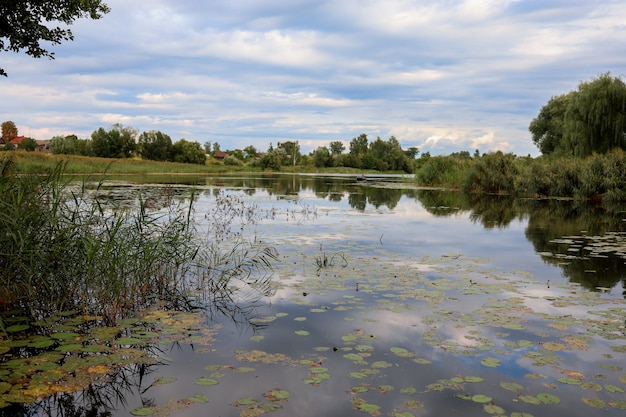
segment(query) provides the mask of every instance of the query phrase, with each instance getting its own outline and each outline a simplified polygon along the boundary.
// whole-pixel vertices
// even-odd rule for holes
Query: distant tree
[[[357,137],[352,139],[350,143],[350,147],[349,150],[350,154],[355,155],[363,155],[367,153],[368,147],[368,139],[366,134],[362,134]]]
[[[2,135],[2,141],[6,144],[7,144],[14,138],[18,136],[18,130],[14,122],[12,121],[6,121],[1,124]],[[0,16],[0,20],[1,22],[1,18]]]
[[[346,149],[344,144],[340,141],[331,141],[329,147],[330,145],[330,152],[333,156],[337,156],[342,154],[345,150]]]
[[[217,142],[214,142],[212,145],[213,153],[218,152],[220,152],[221,151],[220,146],[221,145]]]
[[[405,153],[408,158],[412,160],[416,159],[418,154],[419,154],[419,148],[415,147],[409,147],[406,151],[405,149]]]
[[[120,124],[114,124],[108,132],[101,128],[93,132],[91,136],[94,155],[98,157],[111,158],[127,158],[132,156],[136,149],[136,143],[135,139],[137,135],[137,131],[129,127],[125,127]]]
[[[0,51],[9,51],[18,52],[24,49],[26,54],[36,58],[44,57],[54,58],[54,54],[43,48],[40,42],[55,44],[74,39],[72,31],[66,27],[72,24],[76,19],[86,17],[93,19],[98,19],[109,12],[109,7],[100,0],[47,0],[10,1],[3,0],[0,4]],[[62,23],[62,27],[45,26],[51,22]],[[0,75],[7,76],[6,72],[0,67]]]
[[[210,141],[206,141],[204,145],[204,149],[206,154],[210,154],[211,152],[211,143]]]
[[[264,153],[260,159],[259,164],[263,169],[281,170],[282,161],[286,158],[286,154],[284,149],[278,147],[274,149],[270,145],[271,151]]]
[[[282,165],[290,165],[295,166],[297,163],[301,155],[300,152],[300,146],[298,141],[289,141],[277,144],[277,148],[280,148],[284,150],[284,157]]]
[[[37,142],[35,139],[29,138],[25,138],[20,142],[19,147],[19,149],[31,152],[36,150],[38,146]]]
[[[202,165],[206,164],[206,154],[198,142],[192,142],[182,139],[173,144],[172,148],[173,162],[196,164]]]
[[[63,155],[77,154],[77,144],[78,138],[74,135],[69,135],[67,136],[54,136],[50,141],[50,151],[54,154],[65,154]]]
[[[564,95],[553,97],[541,110],[538,116],[532,120],[529,127],[533,141],[543,154],[565,154],[583,157],[596,153],[605,153],[615,148],[626,149],[626,84],[619,77],[611,77],[610,73],[604,73],[592,81],[579,83],[578,90]]]
[[[333,166],[333,158],[330,151],[327,147],[318,147],[313,153],[313,162],[314,166],[319,168]]]
[[[257,149],[254,146],[250,145],[243,149],[244,153],[244,156],[246,159],[251,158],[255,158],[257,153]]]
[[[153,130],[148,132],[144,132],[139,136],[138,141],[139,149],[141,154],[144,159],[159,161],[168,161],[172,159],[172,141],[169,135]]]

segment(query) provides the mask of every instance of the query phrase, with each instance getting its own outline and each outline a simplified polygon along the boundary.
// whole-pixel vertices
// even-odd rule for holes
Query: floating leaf
[[[214,379],[205,377],[201,377],[195,380],[194,384],[206,386],[217,385],[218,383],[218,381]]]
[[[564,384],[573,385],[581,385],[582,383],[582,381],[578,379],[569,377],[560,377],[562,378],[557,378],[557,381],[560,382]]]
[[[495,367],[499,367],[501,363],[499,359],[490,357],[485,357],[487,358],[483,358],[480,362],[483,366],[495,368]]]
[[[296,335],[303,336],[308,336],[310,333],[308,331],[302,330],[298,330],[294,332]]]
[[[613,393],[618,393],[616,392],[622,393],[626,393],[626,391],[621,387],[610,384],[608,384],[604,387],[606,391]]]
[[[582,400],[584,403],[594,408],[598,408],[602,409],[606,408],[606,405],[604,401],[598,398],[595,398],[583,397]]]
[[[479,394],[475,395],[474,395],[471,397],[472,401],[479,403],[487,403],[492,401],[492,398],[488,396]]]
[[[531,395],[523,394],[525,395],[518,395],[518,399],[526,403],[537,405],[539,405],[541,402],[538,398]]]
[[[546,404],[559,404],[561,400],[557,397],[551,394],[547,393],[541,393],[537,395],[537,398],[542,402]]]
[[[113,341],[114,344],[119,345],[139,345],[144,343],[141,339],[129,337],[123,337]]]
[[[523,391],[524,387],[521,385],[517,383],[509,382],[501,382],[500,385],[503,388],[510,391],[515,392]]]
[[[494,404],[485,404],[484,406],[484,410],[489,414],[497,415],[500,416],[504,415],[505,411],[503,408]]]
[[[138,416],[146,416],[154,414],[155,411],[154,408],[144,407],[140,407],[142,408],[137,408],[129,412],[133,415]]]

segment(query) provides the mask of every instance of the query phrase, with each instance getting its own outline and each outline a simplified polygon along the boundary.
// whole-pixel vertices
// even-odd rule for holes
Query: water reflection
[[[355,210],[363,211],[369,208],[394,210],[402,198],[417,200],[432,216],[441,217],[467,215],[471,221],[487,229],[506,229],[514,222],[522,221],[526,223],[525,236],[545,263],[560,267],[566,277],[590,290],[612,288],[625,279],[624,256],[618,249],[598,255],[589,256],[588,244],[598,245],[603,243],[589,236],[603,236],[610,232],[625,231],[626,204],[617,204],[607,207],[582,201],[518,199],[506,196],[471,196],[460,192],[418,189],[405,176],[370,176],[367,181],[357,181],[356,175],[254,174],[256,175],[183,176],[124,178],[135,182],[134,188],[143,183],[154,184],[155,180],[179,184],[157,187],[156,192],[153,186],[144,187],[150,192],[149,199],[156,205],[165,205],[186,189],[180,185],[209,187],[204,193],[215,195],[223,188],[240,189],[250,197],[262,191],[272,197],[296,202],[308,193],[313,193],[316,198],[338,203],[345,201]],[[569,241],[558,240],[564,237],[574,237]],[[615,241],[606,243],[617,245]]]
[[[260,178],[232,177],[189,179],[187,186],[133,185],[124,194],[152,196],[156,206],[188,197],[189,188],[197,188],[198,209],[227,190],[240,190],[248,196],[265,196],[282,209],[266,211],[269,229],[297,251],[305,251],[304,236],[310,239],[309,249],[320,242],[341,254],[350,252],[350,263],[311,269],[318,253],[296,254],[283,267],[297,285],[265,281],[254,289],[272,302],[247,303],[234,292],[221,299],[202,298],[206,293],[194,296],[194,306],[202,306],[210,321],[225,326],[221,338],[208,345],[175,345],[160,355],[172,364],[160,367],[158,375],[178,378],[174,386],[155,384],[155,369],[147,366],[128,370],[132,375],[117,374],[110,384],[93,385],[85,393],[49,399],[32,409],[12,409],[9,415],[90,416],[128,415],[128,411],[143,406],[163,406],[169,399],[183,401],[198,392],[212,396],[210,405],[176,412],[171,415],[236,415],[251,411],[231,405],[251,396],[262,405],[269,404],[264,393],[277,388],[291,389],[293,396],[276,415],[308,415],[310,411],[327,416],[367,415],[350,401],[357,396],[379,406],[388,414],[409,415],[407,409],[421,402],[423,407],[410,415],[486,415],[482,404],[453,397],[455,393],[493,395],[495,403],[532,416],[548,410],[518,399],[519,395],[500,388],[498,382],[515,380],[528,386],[532,394],[549,390],[539,383],[523,381],[525,374],[541,369],[546,384],[563,375],[563,371],[575,369],[589,376],[598,375],[600,364],[608,364],[610,351],[604,338],[577,337],[566,344],[560,338],[570,326],[572,335],[582,335],[596,324],[586,320],[575,321],[564,307],[555,308],[546,297],[560,290],[528,281],[523,275],[513,280],[485,265],[444,255],[429,265],[405,261],[401,254],[388,262],[393,243],[374,229],[375,248],[362,244],[362,233],[377,226],[386,227],[396,221],[406,234],[413,222],[423,227],[421,206],[440,221],[454,216],[487,230],[505,230],[518,220],[524,225],[524,236],[545,263],[560,267],[565,275],[591,289],[611,286],[623,279],[621,254],[617,251],[590,257],[588,248],[617,243],[621,237],[607,232],[623,230],[621,207],[604,208],[577,202],[520,200],[503,197],[474,198],[460,193],[416,189],[372,179],[363,184],[348,176],[319,177],[269,174]],[[310,194],[332,207],[350,207],[336,217],[356,211],[348,239],[342,234],[335,245],[324,238],[328,228],[335,233],[337,219],[309,217],[305,201]],[[572,416],[578,411],[581,394],[565,384],[558,391]],[[389,212],[400,212],[411,205],[402,200],[414,201],[414,211],[404,216],[364,216],[385,207]],[[302,383],[324,366],[331,377],[311,386]],[[219,379],[219,387],[199,389],[195,379],[208,376]],[[294,207],[297,202],[307,221],[293,222],[294,214],[284,215],[284,207]],[[503,364],[497,371],[479,364],[484,357],[495,357]],[[463,375],[482,375],[490,382],[482,385],[463,382]],[[414,356],[395,355],[390,348],[403,348]],[[443,229],[442,223],[428,219],[434,229]],[[284,228],[273,219],[290,219]],[[311,367],[303,359],[321,362]],[[611,383],[620,375],[609,374]],[[370,368],[360,362],[377,365]]]

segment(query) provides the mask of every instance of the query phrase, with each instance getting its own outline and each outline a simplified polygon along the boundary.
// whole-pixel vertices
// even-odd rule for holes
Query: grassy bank
[[[99,174],[103,173],[116,174],[177,173],[213,173],[243,171],[256,171],[253,167],[226,166],[218,163],[204,165],[154,161],[134,159],[113,159],[67,155],[54,155],[49,153],[31,152],[0,151],[0,160],[11,157],[18,172],[25,173],[51,173],[61,161],[66,163],[64,174]]]
[[[508,195],[537,198],[554,197],[602,201],[606,202],[617,201],[626,201],[626,153],[620,150],[601,155],[593,155],[587,158],[523,157],[498,152],[476,157],[440,156],[432,157],[422,164],[416,175],[417,182],[423,186],[454,188],[473,194],[483,193]]]

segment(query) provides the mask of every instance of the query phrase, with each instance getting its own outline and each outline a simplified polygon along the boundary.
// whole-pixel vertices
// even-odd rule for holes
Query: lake
[[[60,415],[59,410],[73,410],[78,415],[256,416],[269,413],[275,416],[526,416],[624,415],[626,408],[626,311],[623,291],[626,253],[626,206],[599,207],[586,202],[521,199],[494,196],[472,197],[453,191],[420,189],[406,176],[370,176],[364,182],[351,175],[265,175],[143,177],[114,181],[104,190],[112,199],[134,201],[140,193],[157,209],[173,198],[184,201],[196,189],[194,211],[199,234],[212,224],[204,216],[226,199],[243,209],[233,216],[232,228],[222,233],[225,248],[232,236],[278,251],[272,275],[253,282],[241,280],[226,299],[194,294],[197,303],[208,300],[186,338],[172,343],[164,338],[146,347],[159,362],[124,367],[114,377],[68,399],[47,399],[31,415]]]

